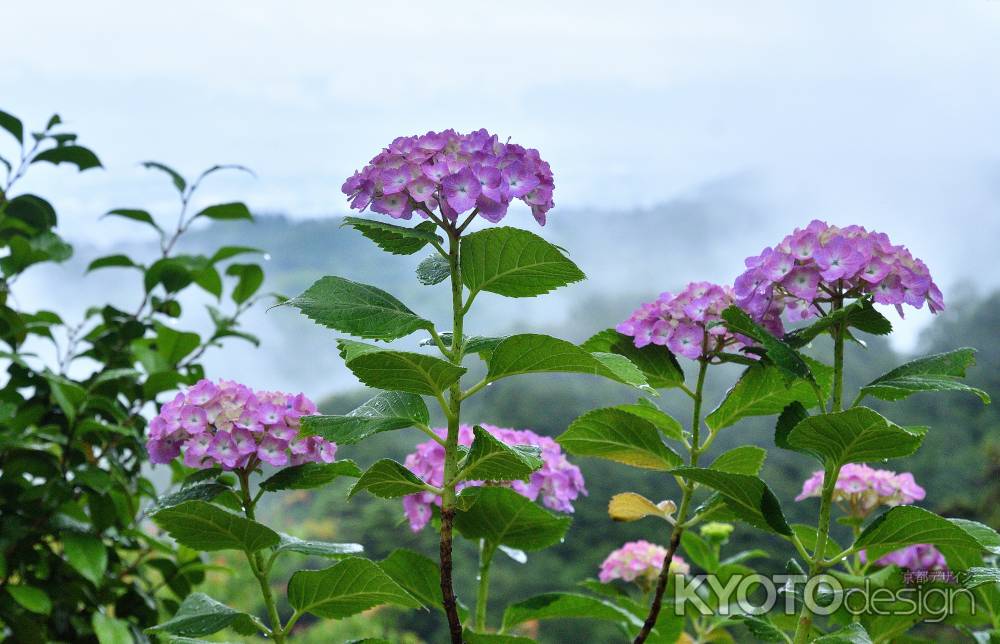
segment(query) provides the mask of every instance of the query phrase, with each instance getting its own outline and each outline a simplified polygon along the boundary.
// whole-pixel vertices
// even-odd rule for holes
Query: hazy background
[[[813,218],[880,229],[927,262],[951,306],[932,326],[927,311],[908,313],[893,341],[856,356],[855,384],[880,373],[913,351],[945,350],[964,343],[991,349],[1000,320],[998,242],[1000,231],[1000,0],[839,2],[437,2],[178,2],[159,4],[98,1],[4,3],[0,66],[0,106],[38,128],[54,110],[99,154],[107,170],[75,175],[65,168],[33,170],[18,190],[43,193],[56,204],[63,233],[78,246],[75,259],[59,267],[33,269],[13,290],[25,306],[54,306],[71,313],[108,298],[125,305],[137,293],[136,275],[108,270],[83,279],[85,263],[100,253],[154,251],[141,226],[98,218],[112,207],[143,207],[170,223],[176,215],[173,190],[163,176],[137,168],[140,160],[157,159],[191,175],[215,163],[242,163],[259,175],[220,177],[206,184],[203,201],[244,199],[260,217],[257,225],[201,229],[186,244],[191,251],[231,242],[267,249],[268,289],[294,295],[325,273],[382,285],[427,318],[445,320],[446,293],[417,285],[411,270],[422,257],[390,258],[338,222],[347,209],[339,184],[396,136],[452,127],[465,131],[482,127],[539,150],[555,171],[557,205],[543,234],[568,250],[590,279],[539,300],[515,301],[486,294],[478,298],[469,328],[482,334],[537,328],[576,341],[625,317],[640,302],[696,279],[731,282],[748,256]],[[972,400],[926,398],[903,407],[903,419],[935,426],[924,451],[900,464],[932,490],[927,507],[988,521],[1000,492],[984,487],[1000,479],[1000,450],[992,451],[1000,416]],[[237,343],[207,356],[208,376],[237,378],[257,386],[306,391],[332,411],[346,411],[365,397],[337,357],[332,335],[291,310],[258,310],[246,322],[264,341],[257,352]],[[573,583],[592,573],[610,547],[644,533],[642,526],[608,528],[603,509],[610,494],[629,487],[664,497],[648,474],[586,461],[591,496],[578,506],[577,525],[566,545],[532,559],[530,576],[505,561],[497,575],[497,602]],[[618,388],[557,377],[491,388],[475,411],[484,420],[558,434],[579,411],[633,396]],[[375,557],[400,543],[433,553],[432,536],[405,537],[397,504],[358,500],[345,507],[338,490],[317,499],[296,497],[282,511],[316,537],[363,541]],[[816,508],[790,502],[811,462],[779,451],[763,472],[795,519],[804,519]],[[382,453],[401,458],[417,439],[394,433],[391,439],[344,455],[366,463]],[[719,440],[719,448],[771,440],[768,422],[751,423]],[[997,349],[982,353],[974,382],[998,395]],[[537,229],[523,209],[514,209],[505,223]],[[403,625],[429,638],[439,624],[426,621]],[[710,387],[717,400],[734,374],[722,374]]]

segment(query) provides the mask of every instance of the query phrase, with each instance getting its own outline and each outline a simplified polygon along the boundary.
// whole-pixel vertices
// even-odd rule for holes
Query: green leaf
[[[361,471],[353,461],[345,460],[331,463],[306,463],[281,469],[260,484],[260,488],[267,491],[274,491],[288,489],[311,489],[323,486],[339,477],[344,476],[357,478],[361,475]]]
[[[364,549],[361,544],[351,543],[335,543],[300,539],[280,532],[280,542],[274,553],[292,552],[305,555],[329,558],[338,558],[349,555],[362,553]]]
[[[442,282],[450,277],[450,265],[448,260],[439,254],[435,254],[426,258],[417,266],[416,271],[417,278],[420,283],[428,286],[435,285]]]
[[[782,340],[791,346],[796,348],[804,346],[810,342],[816,337],[830,330],[833,326],[842,322],[846,322],[847,326],[856,328],[861,331],[875,335],[886,335],[892,332],[891,322],[875,309],[871,301],[864,299],[856,301],[841,309],[827,314],[809,326],[797,329],[785,335]]]
[[[989,404],[991,398],[986,392],[963,383],[958,380],[965,377],[967,368],[975,365],[975,350],[970,348],[962,348],[950,352],[928,356],[911,361],[879,377],[861,388],[858,400],[868,395],[888,401],[900,400],[920,391],[959,391],[971,393],[979,397],[985,404]]]
[[[664,436],[679,441],[684,441],[684,430],[679,422],[668,414],[659,409],[654,403],[644,398],[640,398],[637,403],[618,405],[614,408],[636,416],[650,422],[659,429]]]
[[[318,324],[362,338],[390,341],[403,337],[421,329],[430,330],[434,328],[432,323],[416,314],[389,293],[375,287],[328,275],[320,279],[299,296],[288,300],[287,304],[295,307]]]
[[[873,644],[867,632],[861,624],[854,623],[846,626],[832,633],[821,636],[812,640],[814,644]]]
[[[253,552],[277,545],[281,539],[278,534],[264,525],[236,515],[207,502],[199,500],[191,500],[156,512],[152,517],[154,522],[182,545],[201,551],[213,551],[231,549]]]
[[[69,564],[82,576],[96,586],[100,587],[107,567],[107,551],[102,540],[96,536],[88,534],[73,532],[66,532],[62,534],[63,539],[64,553]]]
[[[774,415],[779,413],[789,404],[797,401],[809,407],[817,406],[818,402],[816,392],[809,381],[799,378],[789,380],[785,372],[774,366],[758,363],[747,368],[736,383],[728,392],[722,403],[706,417],[705,421],[708,426],[715,430],[730,426],[745,417]],[[828,391],[832,383],[832,369],[814,361],[809,361],[810,366],[817,379],[821,391]]]
[[[640,468],[668,471],[682,463],[682,459],[663,442],[655,425],[649,421],[617,408],[604,408],[591,411],[574,420],[563,434],[557,438],[557,442],[570,453],[580,456],[590,456],[603,458]]]
[[[581,345],[583,349],[589,352],[614,353],[625,357],[638,367],[653,389],[679,387],[684,381],[684,374],[674,354],[664,346],[651,344],[641,348],[635,347],[633,338],[620,333],[613,329],[607,329],[594,335]]]
[[[17,139],[19,143],[23,143],[23,124],[18,118],[4,111],[0,111],[0,127],[8,132]]]
[[[374,220],[363,219],[354,217],[344,217],[342,225],[353,227],[378,245],[381,249],[393,254],[408,255],[416,253],[429,243],[440,243],[444,241],[435,233],[436,225],[430,221],[424,221],[414,227],[405,227]]]
[[[643,621],[631,613],[606,600],[575,593],[563,592],[550,592],[508,605],[503,614],[502,629],[507,630],[523,622],[547,619],[580,618],[595,619],[629,623],[634,626],[641,627]]]
[[[428,395],[437,395],[445,391],[465,373],[466,369],[435,357],[417,353],[393,351],[358,342],[342,339],[337,341],[341,355],[345,360],[346,365],[362,383],[374,388]]]
[[[97,167],[102,167],[100,161],[94,152],[84,146],[74,145],[62,145],[39,152],[32,160],[32,163],[47,162],[57,165],[63,163],[74,165],[81,171]]]
[[[191,500],[211,501],[224,492],[229,491],[229,487],[220,483],[214,482],[207,482],[198,484],[189,485],[176,492],[157,499],[155,508],[158,510],[172,507]]]
[[[230,626],[241,632],[256,632],[256,627],[248,614],[230,607],[200,592],[195,592],[187,596],[173,617],[167,621],[145,631],[149,633],[159,633],[184,637],[199,637],[217,632]]]
[[[492,487],[478,487],[464,489],[460,496],[472,500],[472,505],[468,510],[456,513],[455,528],[468,539],[485,539],[493,545],[503,545],[526,551],[540,550],[558,543],[564,536],[571,522],[569,517],[559,516],[540,507],[511,489]]]
[[[420,602],[408,593],[376,564],[366,559],[349,557],[328,568],[317,571],[300,571],[293,574],[288,584],[288,602],[297,612],[306,612],[326,619],[339,619],[362,612],[376,606],[389,603],[411,608],[421,608]]]
[[[48,595],[42,590],[38,588],[24,585],[8,585],[4,587],[7,591],[16,602],[28,611],[38,614],[49,615],[52,609],[52,604]]]
[[[443,608],[438,563],[422,555],[408,549],[395,549],[383,560],[379,564],[383,571],[387,574],[410,594],[426,606],[433,607],[443,612]],[[464,620],[468,612],[464,606],[459,605],[459,616]]]
[[[92,627],[98,640],[99,644],[132,644],[134,640],[129,629],[128,622],[114,618],[102,613],[96,612],[92,616],[91,621]]]
[[[890,552],[915,544],[932,544],[939,547],[950,547],[980,552],[984,550],[998,551],[1000,536],[991,528],[975,522],[943,518],[927,510],[914,506],[898,506],[889,509],[866,526],[855,542],[854,549],[865,549],[869,560],[875,560]]]
[[[473,427],[474,439],[467,456],[463,460],[458,476],[463,480],[504,481],[527,479],[531,473],[542,467],[541,451],[538,447],[525,445],[508,445],[488,432],[479,425]]]
[[[403,465],[390,459],[380,459],[364,472],[348,494],[349,499],[359,492],[365,490],[381,498],[394,498],[425,491],[427,490],[424,482]]]
[[[788,443],[788,436],[794,427],[810,416],[805,407],[800,402],[793,402],[787,406],[782,411],[776,423],[774,440],[776,445],[783,449],[793,449]]]
[[[791,535],[791,530],[782,512],[779,501],[765,483],[756,476],[719,471],[707,468],[682,467],[674,469],[671,473],[705,485],[718,491],[729,508],[742,520],[757,528],[783,535]]]
[[[791,527],[795,535],[809,552],[815,552],[817,543],[817,530],[814,526],[803,524],[792,524]],[[823,557],[832,557],[842,552],[843,548],[828,534]]]
[[[463,632],[462,639],[465,644],[535,644],[535,640],[529,637],[516,636],[504,634],[475,632],[466,628]]]
[[[891,422],[873,410],[863,407],[856,407],[844,411],[811,416],[801,421],[788,432],[786,440],[790,448],[812,455],[829,468],[851,463],[866,462],[908,456],[916,451],[923,440],[927,428],[905,428]]]
[[[757,446],[743,445],[732,449],[718,456],[712,463],[710,468],[716,470],[739,474],[757,475],[760,471],[767,456],[766,450]]]
[[[765,615],[761,616],[747,615],[733,615],[733,619],[737,620],[743,623],[754,639],[755,641],[768,642],[787,642],[787,636]]]
[[[171,178],[172,182],[177,190],[182,193],[186,190],[186,182],[182,176],[174,170],[167,166],[161,163],[152,161],[147,161],[140,164],[145,168],[158,170],[165,173]]]
[[[528,231],[509,227],[486,228],[466,236],[461,239],[460,257],[462,278],[473,296],[480,291],[486,291],[510,297],[533,297],[586,278],[583,272],[556,247],[541,237]]]
[[[687,557],[707,573],[714,574],[720,565],[718,555],[711,546],[694,532],[687,530],[682,533],[681,538],[681,546]]]
[[[423,399],[417,394],[393,391],[380,392],[380,393],[346,415],[340,416],[307,416],[302,418],[300,434],[304,436],[317,435],[341,445],[348,445],[356,443],[373,434],[416,426],[426,426],[429,422],[429,413]]]
[[[121,254],[114,254],[112,255],[104,256],[96,259],[89,263],[86,269],[87,273],[99,269],[112,267],[143,268],[136,264],[127,255]]]
[[[144,210],[134,209],[116,209],[108,212],[101,218],[110,216],[121,217],[135,221],[148,224],[157,230],[163,232],[150,213]]]
[[[567,341],[541,334],[521,334],[509,336],[497,345],[489,359],[489,367],[486,379],[490,383],[509,376],[529,373],[560,372],[592,374],[606,378],[647,391],[652,391],[639,369],[621,355],[607,353],[591,353]]]
[[[153,290],[158,284],[162,284],[168,293],[178,292],[190,284],[193,280],[193,275],[183,261],[177,258],[166,258],[155,261],[146,271],[144,278],[144,285],[147,292]]]
[[[198,212],[193,218],[203,217],[215,220],[248,220],[252,221],[253,217],[248,208],[243,202],[232,202],[209,206]]]
[[[264,281],[264,274],[262,269],[259,265],[253,264],[241,264],[235,263],[229,265],[225,271],[227,275],[238,277],[237,285],[232,290],[231,297],[236,304],[242,304],[256,293]]]
[[[972,567],[960,573],[959,574],[959,582],[963,588],[973,589],[983,585],[1000,583],[1000,569],[989,567]]]
[[[263,250],[251,247],[237,246],[222,246],[214,253],[209,260],[210,265],[243,254],[264,254]]]
[[[744,335],[758,342],[766,352],[767,357],[777,366],[792,376],[804,379],[810,382],[816,382],[808,365],[800,354],[787,344],[771,335],[768,331],[751,319],[749,315],[737,306],[733,305],[726,308],[721,315],[727,328],[732,332]]]

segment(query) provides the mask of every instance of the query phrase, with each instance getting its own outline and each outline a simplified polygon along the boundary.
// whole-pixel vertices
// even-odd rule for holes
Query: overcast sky
[[[1000,220],[1000,0],[817,2],[587,2],[272,2],[178,1],[163,3],[88,0],[84,2],[6,2],[3,43],[0,49],[0,107],[38,126],[56,110],[103,159],[107,170],[71,178],[68,168],[39,173],[23,187],[54,195],[68,233],[108,242],[92,230],[98,215],[115,206],[157,206],[171,196],[163,181],[135,167],[141,159],[156,158],[191,174],[215,162],[239,162],[254,168],[260,179],[237,178],[212,184],[210,196],[245,198],[254,209],[305,217],[342,212],[341,180],[397,135],[450,127],[487,129],[540,150],[556,171],[556,217],[577,207],[624,209],[668,201],[733,176],[751,184],[756,207],[791,227],[817,217],[883,229],[925,259],[945,286],[967,276],[1000,284],[995,259]],[[774,239],[731,240],[747,256]],[[706,231],[706,237],[725,238],[725,231]]]

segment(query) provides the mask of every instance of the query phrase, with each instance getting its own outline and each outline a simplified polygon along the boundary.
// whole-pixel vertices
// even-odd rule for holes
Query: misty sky
[[[1000,219],[1000,0],[821,2],[461,2],[197,2],[145,3],[90,0],[86,2],[10,2],[3,8],[4,42],[0,50],[0,106],[39,126],[55,110],[102,156],[107,170],[74,177],[68,169],[41,171],[21,187],[53,196],[69,235],[109,244],[108,225],[93,230],[98,216],[111,207],[164,205],[171,196],[163,180],[135,167],[140,160],[155,158],[190,173],[217,162],[239,162],[254,168],[260,179],[235,178],[211,184],[208,197],[244,198],[252,208],[304,217],[344,212],[340,181],[395,136],[435,129],[484,127],[540,150],[556,171],[556,217],[586,207],[623,211],[697,195],[711,200],[711,187],[737,177],[756,211],[768,213],[767,232],[729,240],[726,229],[704,230],[706,244],[730,245],[741,258],[772,242],[773,230],[804,224],[813,217],[883,229],[927,261],[944,287],[968,277],[1000,285],[995,259]],[[628,226],[624,219],[609,219],[607,226]],[[658,234],[671,234],[666,217]]]

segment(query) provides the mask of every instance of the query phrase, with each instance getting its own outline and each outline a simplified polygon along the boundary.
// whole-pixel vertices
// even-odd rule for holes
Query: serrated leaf
[[[342,416],[306,416],[301,419],[301,436],[317,435],[341,445],[348,445],[356,443],[373,434],[405,428],[417,425],[427,425],[429,421],[429,413],[423,399],[417,394],[393,391],[386,391],[378,394],[357,408]]]
[[[810,416],[805,407],[800,402],[793,402],[787,406],[782,411],[776,423],[774,440],[776,445],[783,449],[793,449],[788,443],[788,436],[794,427]]]
[[[274,491],[286,489],[311,489],[322,486],[342,476],[358,478],[362,472],[353,461],[344,460],[331,463],[306,463],[281,469],[260,484],[261,490]]]
[[[390,351],[372,345],[341,339],[337,342],[346,365],[362,383],[374,388],[428,395],[436,395],[446,390],[465,373],[466,369],[429,355],[407,352]]]
[[[393,498],[426,491],[425,483],[403,465],[390,459],[380,459],[364,472],[348,494],[349,499],[359,492],[365,490],[381,498]]]
[[[228,627],[233,627],[243,632],[256,630],[248,614],[230,607],[200,592],[195,592],[186,597],[175,615],[167,621],[145,631],[149,633],[165,634],[183,637],[198,637],[214,633]]]
[[[721,404],[706,417],[705,422],[710,428],[716,430],[733,425],[743,418],[754,416],[766,416],[780,413],[789,404],[796,401],[813,408],[818,402],[815,390],[810,382],[800,378],[788,379],[787,374],[777,367],[758,363],[747,368],[736,383],[727,393]],[[828,391],[832,382],[832,369],[815,361],[808,361],[810,367],[815,376],[821,391]]]
[[[98,537],[93,535],[74,532],[65,532],[62,536],[65,556],[69,564],[82,576],[96,586],[100,587],[107,567],[108,560],[107,551],[102,540]]]
[[[414,227],[405,227],[375,220],[371,220],[354,217],[344,217],[342,225],[353,227],[366,237],[374,242],[382,249],[392,254],[409,255],[417,252],[429,243],[434,242],[440,243],[444,240],[435,234],[436,225],[429,221],[422,222]]]
[[[172,507],[191,500],[211,501],[224,492],[229,491],[229,487],[220,483],[214,482],[207,482],[198,484],[189,484],[185,486],[180,490],[157,499],[154,511]]]
[[[410,608],[421,608],[420,602],[406,591],[375,563],[365,559],[349,557],[331,567],[317,571],[300,571],[293,574],[288,584],[288,602],[294,609],[328,619],[341,619],[383,604],[394,604]]]
[[[630,612],[606,600],[575,593],[563,592],[553,592],[539,595],[508,605],[504,612],[502,626],[504,630],[525,622],[548,619],[581,618],[605,620],[616,622],[625,622],[641,628],[642,621]]]
[[[461,496],[471,498],[473,502],[470,509],[456,513],[455,528],[468,539],[485,539],[493,545],[503,545],[527,551],[540,550],[560,542],[572,522],[569,517],[559,516],[540,507],[511,489],[492,487],[463,489]]]
[[[435,254],[426,258],[417,266],[416,271],[417,278],[420,283],[429,286],[438,284],[449,278],[450,274],[450,265],[448,260],[439,254]]]
[[[960,572],[958,576],[960,585],[964,588],[973,589],[983,585],[1000,583],[1000,569],[989,567],[972,567],[964,571]]]
[[[591,353],[567,341],[540,334],[521,334],[509,336],[497,345],[489,358],[487,381],[494,382],[502,378],[527,373],[559,372],[580,373],[600,376],[641,389],[651,390],[638,368],[621,355],[606,353]]]
[[[666,519],[676,511],[676,505],[671,501],[663,501],[658,504],[651,501],[642,495],[632,492],[625,492],[614,495],[609,502],[608,509],[608,515],[612,520],[622,522],[632,522],[650,516]]]
[[[747,629],[756,641],[769,642],[787,642],[787,636],[776,626],[771,621],[766,615],[762,616],[742,615],[733,615],[733,619],[742,622]]]
[[[651,387],[656,388],[668,388],[680,386],[684,381],[684,374],[675,356],[667,347],[652,344],[642,348],[635,347],[633,338],[620,333],[613,329],[607,329],[594,335],[580,346],[585,350],[591,352],[613,353],[624,356],[640,369]]]
[[[791,535],[791,530],[782,512],[779,501],[765,483],[757,476],[724,472],[706,468],[683,467],[674,469],[671,473],[705,485],[719,492],[729,509],[742,520],[759,529],[784,535]]]
[[[915,544],[930,544],[940,547],[949,547],[979,552],[986,550],[996,550],[1000,544],[1000,538],[995,531],[985,525],[970,521],[943,518],[927,510],[914,506],[898,506],[889,509],[866,526],[855,542],[854,549],[865,549],[869,560],[875,560],[890,552]]]
[[[543,464],[540,448],[528,445],[508,445],[491,434],[479,425],[473,427],[474,439],[468,453],[461,463],[461,469],[458,475],[461,480],[504,481],[527,479],[531,473],[541,468]]]
[[[641,397],[636,403],[617,405],[616,409],[632,414],[650,422],[659,429],[664,436],[679,441],[684,441],[684,431],[680,423],[649,400]]]
[[[757,446],[743,445],[732,449],[722,454],[715,459],[710,466],[711,469],[740,474],[756,475],[760,472],[767,455],[766,450]]]
[[[332,329],[363,338],[390,341],[403,337],[421,329],[429,330],[433,328],[433,323],[417,315],[392,295],[378,288],[334,276],[326,276],[314,283],[304,293],[286,302],[317,323]]]
[[[384,572],[424,605],[433,607],[443,612],[443,608],[438,563],[422,555],[408,549],[396,549],[379,563]],[[459,604],[459,616],[464,620],[467,614],[467,609]]]
[[[858,300],[839,310],[828,313],[810,325],[793,331],[785,335],[782,340],[791,346],[796,348],[804,346],[820,335],[826,332],[838,323],[845,322],[848,326],[873,335],[886,335],[892,332],[892,323],[875,309],[871,301],[863,299]]]
[[[155,523],[181,544],[199,551],[211,551],[231,549],[253,552],[279,544],[280,538],[278,534],[266,526],[234,514],[205,501],[191,500],[156,512],[152,518]]]
[[[914,360],[892,370],[861,388],[858,401],[869,395],[888,401],[901,400],[915,393],[926,391],[956,391],[972,393],[977,396],[986,404],[990,404],[990,397],[986,392],[963,383],[959,379],[965,377],[967,368],[975,365],[975,350],[970,348],[962,348],[950,352],[928,356]]]
[[[473,295],[480,291],[487,291],[510,297],[530,297],[543,294],[585,278],[583,272],[556,247],[541,237],[528,231],[509,227],[496,227],[475,232],[462,238],[460,253],[461,270],[463,281]]]
[[[764,349],[769,360],[792,376],[804,379],[810,382],[816,382],[808,365],[801,355],[790,346],[772,335],[765,329],[751,319],[749,315],[737,306],[733,305],[726,308],[721,315],[727,328],[732,332],[746,336],[758,342]]]
[[[337,558],[363,552],[364,548],[361,544],[351,543],[337,543],[309,540],[303,540],[280,532],[280,542],[274,553],[294,552],[300,554],[329,558]]]
[[[867,632],[861,624],[854,623],[846,626],[832,633],[826,634],[812,640],[814,644],[872,644],[872,641]]]
[[[682,463],[682,459],[663,442],[656,427],[649,421],[617,408],[604,408],[591,411],[574,420],[563,434],[557,438],[557,442],[570,453],[581,456],[599,457],[640,468],[668,471]]]
[[[891,422],[873,410],[863,407],[856,407],[844,411],[811,416],[801,421],[787,434],[786,441],[790,448],[812,455],[829,468],[851,463],[855,463],[907,456],[915,452],[923,441],[926,428],[905,428]]]

